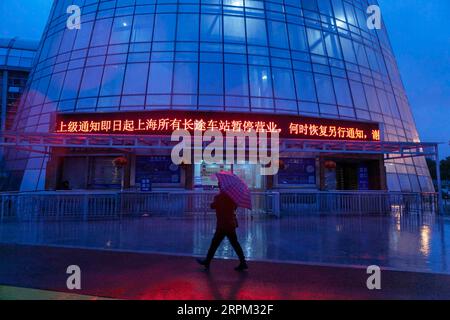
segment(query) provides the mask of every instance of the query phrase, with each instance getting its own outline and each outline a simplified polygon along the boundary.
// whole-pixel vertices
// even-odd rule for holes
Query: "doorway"
[[[353,158],[335,158],[333,159],[324,159],[325,166],[323,169],[323,180],[324,190],[356,191],[383,190],[383,177],[384,171],[381,170],[380,160]],[[326,164],[333,163],[333,166]]]

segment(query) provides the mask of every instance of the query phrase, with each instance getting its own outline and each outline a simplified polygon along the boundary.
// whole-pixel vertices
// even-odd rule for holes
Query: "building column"
[[[183,165],[183,168],[185,176],[185,189],[189,190],[193,190],[194,184],[194,165],[192,164],[188,164],[190,165]]]
[[[325,161],[323,156],[321,155],[319,155],[319,191],[324,191],[325,189]]]
[[[437,143],[435,146],[435,150],[436,170],[437,184],[437,188],[438,196],[437,194],[438,206],[439,214],[444,214],[444,209],[442,193],[442,189],[441,174],[440,165],[439,146]]]
[[[381,155],[379,161],[379,166],[380,184],[380,190],[387,191],[387,182],[386,173],[386,169],[384,161],[384,155]]]
[[[123,169],[123,176],[124,174],[123,181],[123,189],[129,189],[131,184],[131,162],[134,160],[131,153],[127,153],[124,155],[127,160],[127,163]]]
[[[1,105],[1,120],[0,118],[1,126],[1,131],[4,131],[6,128],[6,121],[7,109],[8,83],[8,71],[4,69],[3,73],[2,86],[2,91],[1,89],[2,94]]]
[[[63,159],[58,156],[54,155],[52,156],[51,156],[47,163],[45,173],[45,190],[57,190],[62,186],[58,185],[61,183],[61,168],[63,163]]]

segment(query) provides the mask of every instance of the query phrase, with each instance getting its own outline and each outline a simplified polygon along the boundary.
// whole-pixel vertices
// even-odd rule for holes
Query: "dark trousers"
[[[233,248],[238,256],[241,263],[245,261],[245,257],[242,249],[239,243],[237,238],[236,231],[234,230],[216,230],[209,249],[207,254],[207,258],[206,259],[208,263],[210,263],[214,256],[217,249],[221,243],[226,236],[229,240]]]

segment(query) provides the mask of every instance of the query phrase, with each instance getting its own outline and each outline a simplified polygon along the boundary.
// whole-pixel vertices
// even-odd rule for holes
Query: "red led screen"
[[[240,132],[247,132],[254,129],[257,133],[264,132],[270,133],[278,131],[282,138],[316,139],[325,140],[380,141],[380,130],[377,123],[341,120],[290,115],[281,115],[254,113],[210,112],[171,110],[173,111],[147,111],[103,113],[65,113],[56,114],[55,132],[62,133],[97,134],[125,134],[148,135],[170,135],[174,130],[183,129],[194,131],[218,130],[224,133],[229,131]]]

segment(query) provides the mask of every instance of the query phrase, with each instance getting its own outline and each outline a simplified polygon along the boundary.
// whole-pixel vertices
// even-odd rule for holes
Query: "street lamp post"
[[[440,163],[439,150],[439,146],[437,143],[435,147],[436,167],[436,173],[438,192],[438,204],[439,212],[440,214],[444,214],[444,208],[442,194],[442,185],[441,178]]]

